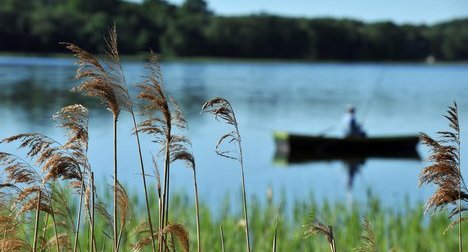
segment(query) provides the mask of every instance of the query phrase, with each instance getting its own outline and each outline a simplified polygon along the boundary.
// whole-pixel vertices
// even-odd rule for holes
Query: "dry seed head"
[[[170,144],[172,141],[172,127],[173,121],[169,104],[167,97],[163,89],[163,80],[162,75],[157,58],[154,54],[151,54],[150,62],[145,67],[148,72],[144,82],[137,85],[140,90],[138,97],[140,99],[144,102],[143,108],[147,116],[146,120],[139,124],[138,131],[144,133],[153,135],[154,140],[152,141],[159,143],[164,143],[168,142]]]
[[[117,182],[117,186],[115,189],[115,191],[117,195],[117,201],[119,210],[120,218],[120,222],[122,227],[125,226],[126,222],[128,218],[129,208],[129,200],[128,195],[125,189],[120,183],[121,182]]]
[[[427,134],[421,133],[421,142],[429,148],[431,153],[428,160],[431,163],[423,169],[419,176],[420,186],[428,184],[432,184],[436,185],[436,192],[430,197],[426,203],[426,211],[432,210],[439,211],[452,205],[456,206],[458,200],[465,202],[468,200],[468,191],[460,171],[460,131],[457,107],[456,102],[450,106],[445,117],[448,119],[451,131],[445,131],[439,132],[440,140],[434,139]],[[466,210],[466,208],[458,208],[458,206],[452,210],[451,217]]]
[[[27,252],[32,251],[32,249],[29,244],[29,243],[21,239],[17,238],[3,238],[5,239],[0,239],[0,248],[5,251],[16,251],[20,252],[23,251]]]
[[[22,183],[27,184],[38,183],[42,180],[39,175],[31,165],[27,163],[22,159],[14,155],[4,152],[0,152],[0,166],[4,167],[4,173],[5,171],[7,181],[17,184]],[[6,186],[12,183],[7,183],[3,185]]]
[[[86,95],[96,97],[106,104],[109,109],[117,119],[122,109],[133,113],[130,99],[126,85],[118,53],[117,42],[117,35],[115,25],[109,33],[109,37],[106,39],[107,47],[107,55],[109,59],[105,62],[105,66],[99,62],[99,60],[91,54],[77,46],[70,43],[64,43],[69,50],[73,52],[77,60],[78,69],[75,78],[82,80],[82,83],[77,87],[73,89]]]
[[[160,235],[171,234],[176,237],[183,250],[183,251],[188,252],[189,250],[189,234],[183,225],[179,224],[168,224],[160,233]]]

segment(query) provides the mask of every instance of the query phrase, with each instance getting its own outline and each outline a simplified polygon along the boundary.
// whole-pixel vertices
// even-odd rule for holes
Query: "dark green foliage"
[[[100,1],[88,0],[1,0],[0,8],[0,51],[19,52],[66,52],[56,45],[63,41],[73,41],[86,49],[92,48],[105,49],[101,35],[115,22],[119,28],[120,40],[120,51],[125,54],[144,52],[150,47],[157,52],[163,51],[166,56],[202,56],[252,58],[268,58],[353,61],[360,60],[423,60],[430,55],[442,60],[468,60],[468,19],[455,20],[430,26],[412,25],[397,25],[391,22],[365,23],[356,20],[324,18],[314,19],[290,18],[264,14],[231,17],[219,16],[212,13],[205,0],[187,0],[178,6],[163,0],[126,1],[120,0],[104,0]]]

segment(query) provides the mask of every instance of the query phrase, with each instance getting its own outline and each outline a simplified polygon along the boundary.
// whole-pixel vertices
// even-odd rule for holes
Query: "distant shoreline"
[[[162,62],[201,62],[199,63],[208,62],[241,62],[264,63],[279,63],[283,62],[292,63],[307,63],[330,64],[384,64],[382,65],[391,64],[412,64],[431,65],[422,60],[417,61],[415,60],[401,60],[397,61],[385,60],[374,61],[362,60],[351,61],[341,60],[321,60],[299,59],[266,58],[258,58],[214,57],[209,56],[205,57],[186,57],[164,56],[165,55],[159,57]],[[13,52],[0,52],[0,57],[15,57],[38,58],[51,58],[74,59],[72,54],[62,53],[35,53]],[[135,54],[125,54],[120,57],[126,61],[143,61],[148,59],[149,53],[139,53]],[[443,65],[448,64],[452,65],[463,64],[468,64],[468,60],[452,61],[445,60],[435,61],[434,65]]]

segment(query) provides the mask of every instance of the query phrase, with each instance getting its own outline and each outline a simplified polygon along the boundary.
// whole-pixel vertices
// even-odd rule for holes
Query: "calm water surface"
[[[237,115],[243,142],[247,192],[263,201],[270,187],[276,200],[284,196],[290,202],[294,200],[307,200],[311,197],[336,201],[346,201],[351,198],[364,202],[369,189],[383,200],[386,205],[392,207],[408,199],[413,203],[421,201],[430,196],[431,188],[418,189],[417,177],[424,163],[416,160],[392,160],[368,159],[355,176],[352,189],[348,186],[349,178],[346,166],[338,161],[308,163],[285,166],[273,163],[275,148],[271,132],[278,130],[313,134],[318,132],[338,136],[342,134],[342,117],[347,104],[355,104],[358,109],[357,115],[369,135],[415,134],[422,131],[432,134],[447,127],[443,115],[448,105],[455,99],[459,104],[462,130],[463,153],[467,151],[468,109],[468,64],[425,65],[421,64],[332,64],[273,62],[266,63],[214,61],[210,62],[178,62],[161,63],[167,91],[178,100],[185,112],[189,123],[197,166],[201,199],[216,210],[226,195],[236,199],[240,194],[240,171],[236,163],[216,156],[214,149],[217,139],[228,129],[209,116],[200,114],[201,105],[207,100],[215,96],[222,96],[231,101]],[[0,138],[23,132],[41,132],[60,140],[65,139],[64,132],[56,128],[50,118],[61,106],[81,102],[92,105],[90,123],[90,161],[99,179],[101,188],[111,180],[112,166],[112,117],[102,106],[95,108],[97,103],[67,92],[77,83],[73,80],[75,68],[71,59],[16,57],[0,57]],[[121,137],[119,151],[120,170],[119,179],[132,190],[141,192],[135,140],[130,134],[130,117],[124,114],[120,120],[119,133]],[[181,164],[174,164],[173,169],[173,189],[177,191],[192,193],[192,172]],[[132,85],[140,80],[144,72],[142,61],[126,61],[124,66],[128,83]],[[150,165],[150,155],[158,153],[158,147],[151,143],[151,138],[145,137],[143,141],[145,159]],[[1,151],[15,151],[15,145],[0,145]],[[419,146],[418,150],[423,157],[428,153],[424,147]],[[462,155],[462,163],[466,163],[466,155]],[[131,91],[134,95],[137,91],[132,87]],[[468,172],[465,168],[463,172],[466,177]]]

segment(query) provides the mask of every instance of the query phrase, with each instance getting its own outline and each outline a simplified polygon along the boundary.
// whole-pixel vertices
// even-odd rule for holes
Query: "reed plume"
[[[17,193],[13,202],[12,208],[16,208],[16,218],[25,213],[31,211],[35,211],[34,233],[33,236],[33,250],[37,249],[37,243],[40,238],[38,236],[40,212],[52,213],[47,189],[44,185],[43,177],[29,163],[17,156],[12,154],[1,152],[0,155],[0,165],[4,166],[7,179],[15,184],[10,187],[18,188]],[[25,142],[22,143],[21,146],[30,146],[31,148],[27,155],[29,156],[40,155],[39,153],[46,152],[47,150],[53,143],[46,141],[41,141],[42,137],[32,136],[30,139],[27,135]],[[21,240],[14,238],[11,240],[5,240],[1,243],[6,246],[13,246]],[[3,141],[21,139],[21,136],[17,136]]]
[[[365,217],[362,225],[364,230],[364,235],[361,236],[362,244],[361,246],[355,249],[354,250],[354,251],[359,252],[377,252],[377,248],[375,235],[372,227],[370,221]]]
[[[18,233],[18,230],[20,230],[24,224],[22,220],[10,213],[6,206],[0,206],[0,251],[31,251],[32,249],[28,242],[21,237]]]
[[[123,232],[127,223],[127,221],[129,217],[129,205],[130,207],[128,195],[124,187],[118,181],[117,186],[118,187],[114,189],[117,193],[118,204],[119,210],[120,216],[119,214],[120,222],[120,229],[119,234],[117,238],[117,251],[119,250],[120,246],[120,242],[122,238]]]
[[[304,225],[306,229],[304,236],[306,238],[317,235],[321,235],[325,236],[330,246],[330,248],[331,252],[336,252],[336,244],[332,226],[323,224],[323,223],[316,219],[315,215],[316,214],[312,213],[309,218],[308,224]]]
[[[420,186],[429,184],[433,184],[437,187],[435,193],[430,197],[426,203],[426,211],[432,210],[437,211],[453,206],[450,211],[449,218],[457,216],[454,221],[447,227],[450,228],[458,224],[459,251],[462,252],[462,231],[461,222],[464,221],[462,214],[468,208],[461,206],[468,201],[468,191],[461,173],[460,156],[460,131],[457,104],[454,102],[453,106],[449,106],[446,117],[449,122],[450,131],[446,131],[438,132],[440,139],[435,139],[426,134],[421,133],[421,142],[430,148],[430,155],[428,160],[431,164],[424,168],[419,176],[419,182]]]
[[[90,177],[92,171],[87,156],[89,138],[88,133],[88,111],[84,106],[77,104],[67,106],[58,111],[53,117],[59,127],[65,129],[69,138],[61,148],[67,152],[67,155],[56,155],[47,162],[46,168],[48,164],[51,168],[49,174],[51,174],[53,179],[57,179],[57,175],[62,177],[65,180],[75,180],[79,182],[77,187],[79,191],[80,198],[78,210],[77,228],[73,250],[76,251],[81,220],[81,212],[83,201],[89,201],[89,191],[86,186],[90,182],[86,182]],[[91,216],[91,206],[87,205],[86,207],[90,226],[93,226]],[[95,247],[95,240],[92,236],[92,242]],[[70,172],[72,176],[66,175]]]
[[[247,206],[245,183],[244,169],[242,149],[241,142],[241,137],[239,131],[238,124],[236,119],[235,114],[230,103],[224,98],[216,97],[206,102],[202,107],[202,112],[209,113],[215,116],[216,119],[220,119],[224,122],[234,127],[234,130],[224,135],[219,139],[215,150],[217,154],[223,157],[236,160],[239,162],[241,170],[242,186],[243,205],[245,224],[245,230],[246,248],[248,252],[250,252],[250,241],[249,224]],[[233,142],[237,144],[238,150],[238,155],[230,151],[221,149],[221,145],[225,143],[233,143]]]
[[[185,227],[181,224],[175,224],[169,223],[171,224],[166,225],[164,229],[153,234],[153,236],[158,236],[162,237],[169,234],[177,238],[178,243],[184,252],[189,252],[189,235]],[[133,245],[132,251],[137,252],[142,251],[146,247],[150,245],[151,239],[149,235],[141,239]],[[149,233],[149,225],[146,223],[141,224],[135,231],[137,233]],[[173,248],[175,252],[175,244],[169,244],[166,240],[162,239],[163,243],[162,247],[170,252],[170,247],[174,247]]]

